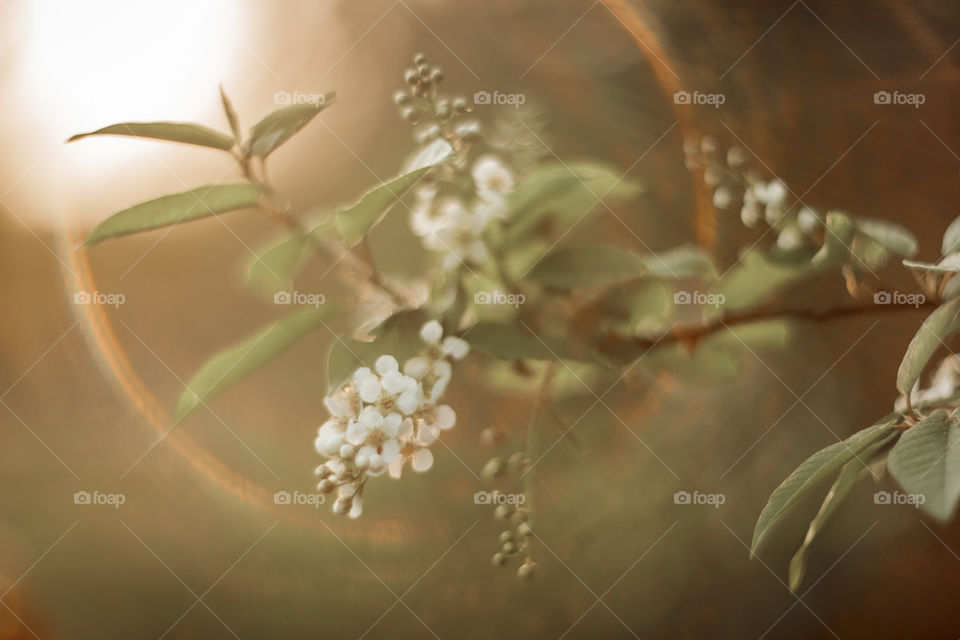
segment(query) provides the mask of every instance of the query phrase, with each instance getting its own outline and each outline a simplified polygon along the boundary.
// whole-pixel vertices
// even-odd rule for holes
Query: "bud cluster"
[[[786,185],[779,179],[766,180],[760,172],[748,166],[746,153],[742,147],[733,146],[725,154],[721,152],[715,139],[711,136],[705,136],[698,141],[690,138],[684,141],[685,166],[689,171],[702,172],[704,182],[713,189],[713,206],[720,210],[727,210],[740,202],[740,219],[746,227],[754,228],[762,221],[777,232],[776,248],[785,252],[816,247],[818,234],[822,234],[824,216],[808,206],[786,206],[791,195]]]
[[[499,534],[498,543],[501,548],[491,557],[491,564],[495,567],[503,567],[514,557],[525,557],[516,574],[519,579],[532,579],[537,565],[531,558],[533,532],[530,507],[527,503],[527,494],[514,494],[513,499],[506,499],[501,491],[493,491],[491,501],[495,506],[493,515],[496,520],[506,521],[509,526]],[[530,461],[525,452],[516,452],[505,461],[498,457],[490,458],[481,470],[481,477],[488,481],[511,475],[522,477],[530,467]]]

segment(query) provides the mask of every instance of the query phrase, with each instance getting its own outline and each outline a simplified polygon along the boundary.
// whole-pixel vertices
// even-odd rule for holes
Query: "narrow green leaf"
[[[334,312],[333,306],[322,306],[318,308],[308,308],[285,317],[237,344],[222,351],[207,361],[189,382],[179,401],[174,419],[177,424],[202,405],[257,369],[262,366],[316,328]]]
[[[418,182],[427,171],[445,161],[452,153],[452,147],[445,140],[437,140],[418,155],[410,166],[408,171],[376,187],[367,193],[355,204],[340,211],[336,214],[337,223],[347,245],[352,247],[380,220],[405,192]]]
[[[92,132],[74,135],[66,141],[71,142],[95,135],[113,135],[157,139],[196,145],[225,150],[230,150],[234,145],[234,140],[229,136],[199,124],[171,122],[129,122],[108,126]]]
[[[225,185],[212,185],[201,187],[185,192],[166,196],[142,203],[117,213],[100,223],[85,242],[85,246],[91,246],[106,239],[159,228],[221,213],[250,207],[256,204],[261,194],[260,188],[251,184],[241,183]]]
[[[813,269],[808,261],[786,262],[773,260],[770,256],[759,250],[750,250],[741,257],[740,263],[719,280],[713,288],[713,292],[724,296],[723,308],[727,310],[741,309],[754,306],[778,290],[810,274]]]
[[[273,244],[257,255],[249,265],[247,279],[250,284],[264,292],[270,293],[285,290],[291,285],[293,279],[300,270],[309,256],[311,245],[307,237],[303,234],[295,233]]]
[[[293,281],[316,250],[316,242],[332,231],[334,225],[330,218],[304,233],[296,233],[287,236],[265,248],[250,262],[247,272],[247,283],[261,291],[271,294],[289,288]]]
[[[222,85],[219,86],[221,102],[233,136],[237,144],[242,144],[242,136],[240,128],[238,116]]]
[[[695,245],[683,245],[666,251],[644,255],[645,266],[651,276],[661,278],[714,278],[718,275],[711,256]]]
[[[303,103],[291,105],[278,110],[266,116],[251,128],[246,146],[247,154],[262,157],[267,156],[305,126],[321,111],[333,103],[334,93],[329,93],[315,103]]]
[[[908,428],[891,452],[888,461],[888,468],[891,474],[907,493],[923,496],[922,509],[941,522],[949,520],[960,497],[960,429],[956,422],[956,413],[948,418],[945,411],[939,410]]]
[[[911,258],[916,255],[918,248],[917,240],[910,232],[900,225],[880,219],[867,219],[861,218],[856,221],[857,231],[878,243],[891,252],[903,258]]]
[[[547,287],[558,289],[572,289],[607,285],[639,277],[646,272],[646,261],[638,254],[625,248],[609,245],[584,245],[557,249],[546,256],[528,273],[527,279]]]
[[[938,307],[923,323],[909,345],[899,368],[897,379],[897,388],[903,394],[909,394],[933,354],[943,345],[943,341],[953,333],[960,328],[960,299],[953,299]]]
[[[942,244],[942,255],[945,256],[960,251],[960,216],[950,224],[944,234]]]
[[[875,425],[856,433],[845,441],[835,443],[819,451],[811,456],[792,472],[772,494],[758,519],[751,546],[751,555],[755,554],[759,546],[774,523],[794,504],[847,462],[859,460],[858,456],[868,447],[889,435],[893,424],[891,420],[885,424]]]
[[[827,213],[824,240],[823,245],[811,260],[812,265],[820,270],[845,262],[850,254],[850,247],[853,240],[854,224],[850,217],[840,212],[832,211]]]
[[[506,239],[514,241],[522,239],[549,215],[558,226],[573,224],[588,214],[604,208],[599,199],[605,202],[630,200],[643,190],[636,182],[623,177],[622,171],[604,165],[581,161],[565,164],[547,164],[523,180],[507,198],[507,204],[511,214]]]
[[[858,460],[853,460],[844,464],[837,479],[826,496],[818,512],[809,525],[804,541],[791,560],[789,567],[789,588],[795,593],[804,578],[808,553],[814,540],[837,509],[850,493],[857,480],[869,472],[861,462],[871,465],[879,458],[878,454],[898,436],[900,432],[893,432],[863,450]]]
[[[503,360],[510,360],[524,358],[539,360],[579,359],[565,341],[549,336],[537,336],[512,323],[481,322],[474,325],[464,336],[472,348]]]

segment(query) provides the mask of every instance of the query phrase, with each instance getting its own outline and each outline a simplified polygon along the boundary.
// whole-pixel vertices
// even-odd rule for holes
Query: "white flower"
[[[410,359],[404,365],[403,370],[404,374],[418,380],[423,378],[428,372],[431,365],[430,361],[423,357],[418,356]],[[425,328],[431,323],[428,322],[421,331],[420,335],[426,342],[430,343],[432,342],[423,337]],[[436,327],[441,327],[437,321],[433,320],[429,322],[436,323]],[[436,344],[439,340],[439,338],[431,344]],[[442,336],[442,326],[440,330]]]
[[[471,174],[480,194],[500,194],[512,192],[515,187],[515,179],[509,168],[496,156],[488,154],[477,159],[472,168]]]
[[[414,470],[418,472],[426,472],[432,467],[434,458],[432,452],[427,448],[417,449],[411,457],[411,465]]]

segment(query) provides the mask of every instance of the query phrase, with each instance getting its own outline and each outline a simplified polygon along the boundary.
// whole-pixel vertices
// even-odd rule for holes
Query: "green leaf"
[[[332,306],[323,306],[318,309],[310,308],[286,316],[237,344],[222,351],[207,361],[189,382],[180,399],[174,418],[175,423],[179,423],[192,412],[266,363],[317,327],[335,311]]]
[[[740,263],[719,280],[713,288],[713,292],[724,296],[723,309],[732,310],[751,307],[762,301],[779,289],[810,274],[811,266],[807,260],[792,262],[776,261],[760,250],[750,250],[742,256]]]
[[[854,232],[854,224],[850,217],[840,212],[832,211],[827,213],[824,243],[820,249],[813,257],[811,262],[813,266],[819,269],[827,268],[845,262],[849,255]]]
[[[950,417],[943,411],[937,411],[908,428],[889,455],[888,468],[891,474],[907,493],[925,497],[920,507],[932,516],[942,522],[949,520],[960,497],[960,430],[955,421],[956,413]]]
[[[949,225],[943,236],[942,249],[942,255],[945,256],[960,251],[960,216]]]
[[[796,592],[804,577],[808,553],[814,540],[837,509],[850,493],[857,480],[870,471],[861,464],[863,460],[868,466],[879,458],[878,454],[893,440],[898,437],[899,432],[893,432],[866,448],[859,456],[860,460],[853,460],[844,464],[837,479],[826,496],[818,512],[809,525],[804,541],[791,560],[789,567],[789,586],[791,591]]]
[[[711,256],[695,245],[683,245],[663,252],[648,254],[644,256],[645,266],[651,276],[667,279],[674,278],[714,278],[718,275]]]
[[[328,394],[334,392],[351,379],[356,369],[362,366],[373,367],[377,358],[383,355],[393,355],[401,364],[421,351],[425,345],[419,336],[419,331],[428,318],[425,313],[419,310],[405,310],[392,315],[374,329],[372,340],[362,340],[346,337],[342,337],[332,344],[327,359]]]
[[[331,93],[326,95],[316,103],[304,103],[288,106],[269,114],[251,128],[246,146],[247,155],[266,157],[296,133],[308,124],[317,114],[332,103],[335,94]]]
[[[512,193],[507,196],[507,204],[511,214],[506,239],[515,241],[524,237],[547,216],[552,216],[559,226],[573,224],[592,211],[605,209],[598,199],[624,201],[637,196],[643,189],[635,182],[623,177],[622,171],[603,165],[580,161],[567,164],[547,164],[523,180]]]
[[[537,336],[513,323],[478,322],[465,333],[465,338],[470,344],[472,348],[503,360],[511,360],[521,358],[541,360],[578,359],[567,342],[551,336]]]
[[[905,395],[909,394],[931,357],[942,345],[944,340],[960,328],[960,299],[955,299],[947,302],[936,309],[923,323],[909,345],[899,368],[897,379],[897,387],[900,392]]]
[[[558,249],[546,255],[527,275],[527,279],[547,287],[558,289],[569,289],[601,286],[632,279],[643,275],[646,271],[646,264],[644,258],[634,252],[624,248],[611,245],[585,245]]]
[[[332,230],[333,222],[329,218],[306,233],[294,233],[270,245],[256,256],[248,265],[247,282],[261,291],[269,293],[285,290],[291,286],[293,278],[297,276],[316,249],[315,241],[320,239]]]
[[[165,196],[139,204],[115,214],[99,224],[85,242],[85,246],[91,246],[106,239],[159,228],[221,213],[250,207],[256,204],[261,194],[260,188],[251,184],[242,183],[236,184],[203,186],[186,192]]]
[[[95,135],[114,135],[157,139],[209,147],[228,151],[235,145],[234,140],[229,136],[199,124],[171,122],[129,122],[108,126],[92,132],[74,135],[66,141],[71,142]]]
[[[867,463],[858,457],[866,448],[888,436],[891,432],[893,421],[873,426],[856,433],[846,440],[832,444],[812,455],[790,474],[772,494],[758,519],[751,546],[751,555],[755,554],[759,546],[774,523],[793,505],[833,473],[852,460],[857,460],[861,463]]]
[[[452,147],[445,140],[437,140],[417,156],[407,172],[395,177],[366,193],[358,202],[336,214],[337,223],[347,245],[352,247],[377,223],[408,189],[417,183],[426,172],[445,161],[452,153]]]
[[[219,88],[220,92],[221,101],[224,111],[226,117],[230,126],[234,139],[238,144],[242,144],[242,137],[240,129],[239,120],[231,102],[226,94],[222,84]]]
[[[269,293],[285,290],[291,285],[293,277],[300,271],[309,256],[312,246],[305,234],[295,233],[271,245],[257,256],[249,265],[247,279],[250,284],[263,291]]]
[[[918,248],[917,239],[901,225],[878,219],[867,219],[861,218],[856,221],[857,231],[878,243],[895,255],[905,258],[911,258],[916,255]]]

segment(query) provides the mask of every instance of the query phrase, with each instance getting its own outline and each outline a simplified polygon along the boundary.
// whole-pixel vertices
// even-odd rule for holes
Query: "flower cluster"
[[[724,156],[720,153],[716,141],[710,136],[706,136],[699,141],[689,139],[684,142],[685,164],[690,171],[702,171],[705,183],[713,189],[713,205],[719,210],[727,210],[739,200],[741,221],[749,228],[754,228],[762,221],[777,232],[777,246],[779,250],[790,251],[813,245],[815,234],[822,228],[824,216],[808,206],[787,206],[791,192],[780,179],[766,180],[760,172],[747,167],[746,155],[743,149],[737,146],[731,147]]]
[[[469,344],[455,336],[444,337],[440,322],[432,319],[421,327],[420,336],[427,345],[421,354],[406,361],[402,367],[393,355],[382,355],[376,360],[373,370],[367,367],[358,368],[349,382],[324,400],[331,417],[319,428],[314,448],[328,460],[315,470],[319,478],[318,488],[324,495],[337,491],[338,496],[333,506],[334,513],[359,517],[363,508],[362,493],[367,478],[387,473],[398,479],[407,460],[415,471],[425,472],[433,465],[433,455],[429,448],[442,432],[453,427],[456,421],[454,409],[439,402],[452,376],[452,361],[463,359],[469,351]]]
[[[471,175],[477,196],[467,203],[462,197],[449,195],[438,197],[438,187],[437,183],[418,189],[416,202],[411,211],[410,224],[413,231],[427,249],[442,254],[441,267],[449,272],[464,264],[478,264],[485,261],[489,254],[484,235],[490,223],[498,219],[505,219],[508,214],[504,196],[515,188],[515,179],[511,170],[495,155],[487,154],[477,159],[471,167]]]

